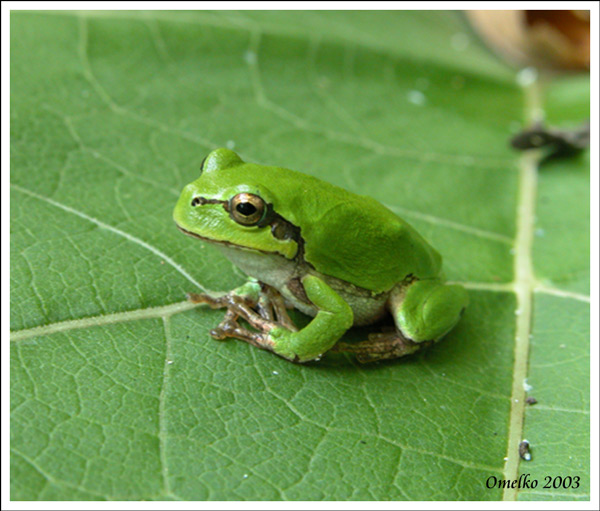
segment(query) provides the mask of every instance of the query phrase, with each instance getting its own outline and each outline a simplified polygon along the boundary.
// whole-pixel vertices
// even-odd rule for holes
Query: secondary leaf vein
[[[210,292],[191,276],[182,266],[177,263],[170,257],[160,250],[146,242],[128,233],[101,221],[87,214],[49,198],[38,194],[15,184],[9,185],[20,192],[52,205],[62,210],[80,217],[98,226],[122,237],[148,250],[163,260],[181,274],[189,281],[205,292]]]

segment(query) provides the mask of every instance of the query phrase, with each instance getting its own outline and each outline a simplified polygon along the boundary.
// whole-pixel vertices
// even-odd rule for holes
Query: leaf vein
[[[525,153],[520,159],[519,182],[519,190],[514,261],[514,285],[519,313],[516,318],[514,356],[512,380],[511,406],[509,418],[509,430],[506,459],[503,478],[512,480],[517,478],[520,463],[519,446],[523,435],[525,407],[525,393],[523,382],[527,376],[529,351],[530,333],[532,318],[532,301],[535,282],[532,257],[535,217],[535,204],[537,184],[537,168],[541,155],[537,152],[533,154]],[[528,118],[535,116],[539,112],[540,92],[538,83],[536,82],[523,89],[525,97],[525,113]],[[514,488],[506,488],[503,493],[503,500],[516,500],[518,491]]]
[[[158,419],[159,429],[158,434],[162,482],[164,490],[167,494],[173,494],[170,485],[168,460],[167,451],[167,432],[166,409],[167,389],[172,361],[171,335],[170,330],[169,317],[162,317],[165,340],[165,359],[163,367],[163,376],[159,395],[158,412]]]
[[[11,184],[11,187],[23,193],[52,205],[66,212],[73,214],[90,222],[100,227],[126,239],[131,242],[136,244],[151,252],[163,260],[181,274],[189,281],[202,290],[208,293],[208,290],[192,277],[185,269],[166,254],[160,250],[139,238],[117,228],[71,207],[58,202],[50,198],[43,196],[17,185]]]
[[[496,168],[500,165],[513,165],[513,160],[503,161],[495,156],[489,158],[451,154],[433,153],[428,153],[382,144],[369,138],[323,128],[310,122],[269,99],[265,93],[260,74],[260,68],[258,60],[260,48],[261,32],[252,28],[248,53],[254,57],[247,59],[247,64],[250,68],[252,75],[252,81],[256,103],[261,107],[271,112],[278,117],[288,122],[300,130],[325,136],[330,139],[352,145],[366,148],[377,154],[382,154],[402,158],[408,158],[419,161],[455,164],[485,168]]]

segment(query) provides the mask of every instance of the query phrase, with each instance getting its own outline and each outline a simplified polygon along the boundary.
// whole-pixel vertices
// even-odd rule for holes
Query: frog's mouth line
[[[218,240],[206,237],[201,236],[196,233],[194,233],[183,228],[176,223],[177,228],[182,232],[188,236],[199,239],[206,242],[220,244],[228,247],[233,248],[240,250],[247,250],[255,252],[259,252],[265,254],[271,255],[275,255],[286,258],[285,256],[277,252],[272,252],[253,248],[249,248],[226,241],[222,240]]]
[[[176,227],[182,232],[186,235],[195,238],[199,239],[203,241],[214,243],[219,243],[234,247],[238,247],[238,245],[226,241],[211,239],[213,238],[204,237],[193,232],[187,230],[182,227],[176,223]]]

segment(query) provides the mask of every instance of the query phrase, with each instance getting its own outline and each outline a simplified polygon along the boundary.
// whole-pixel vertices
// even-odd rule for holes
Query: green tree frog
[[[467,304],[467,293],[463,287],[444,283],[440,255],[406,222],[372,198],[355,194],[311,176],[283,168],[247,163],[231,150],[221,148],[213,151],[203,161],[200,177],[185,187],[174,209],[175,224],[185,234],[216,245],[230,261],[250,277],[248,282],[235,290],[220,295],[188,294],[190,301],[227,309],[223,322],[210,333],[216,339],[236,338],[295,362],[318,360],[328,350],[353,353],[361,363],[401,357],[439,340],[457,324]],[[351,343],[339,341],[351,326],[373,324],[387,314],[392,314],[395,326],[394,330],[372,333],[363,341]],[[295,308],[314,318],[303,328],[298,330],[285,308]],[[242,317],[253,329],[238,323]]]

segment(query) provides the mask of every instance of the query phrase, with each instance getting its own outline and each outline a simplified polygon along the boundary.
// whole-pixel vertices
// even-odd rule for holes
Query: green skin
[[[174,211],[174,221],[185,234],[216,244],[228,258],[251,277],[247,284],[225,296],[191,295],[193,301],[207,303],[213,307],[228,307],[228,313],[220,328],[212,332],[216,338],[236,337],[293,361],[302,362],[318,359],[328,350],[353,352],[362,363],[403,356],[440,339],[455,326],[467,304],[467,293],[460,285],[445,285],[441,268],[441,257],[412,227],[372,198],[361,196],[295,171],[243,162],[238,155],[227,149],[217,149],[209,154],[203,163],[201,176],[185,187]],[[350,327],[374,323],[388,312],[393,315],[396,332],[376,334],[361,343],[348,344],[337,342]],[[251,194],[266,206],[256,225],[240,223],[233,198],[242,193]],[[293,307],[315,317],[306,327],[298,331],[285,312],[286,307]],[[259,333],[246,330],[236,322],[239,317],[246,319]]]

